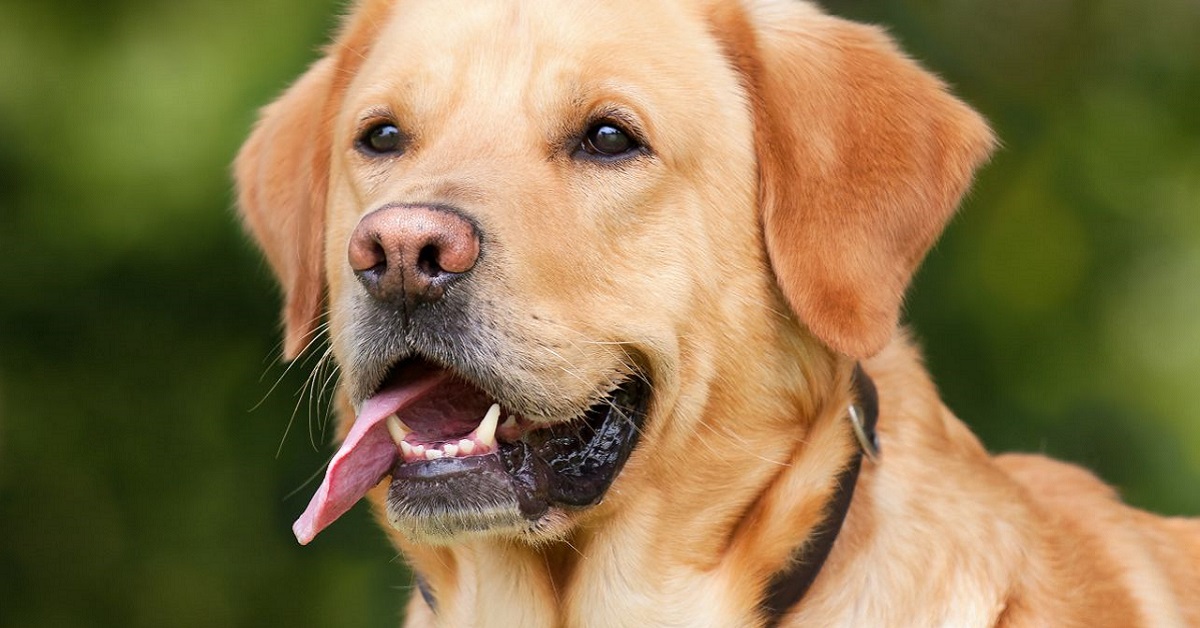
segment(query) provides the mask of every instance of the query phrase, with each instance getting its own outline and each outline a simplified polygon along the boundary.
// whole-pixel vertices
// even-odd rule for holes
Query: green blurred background
[[[278,363],[277,294],[267,269],[233,219],[228,164],[260,107],[306,67],[333,24],[340,3],[273,0],[144,1],[0,1],[0,624],[7,626],[395,626],[410,578],[360,506],[308,548],[297,547],[288,529],[314,486],[299,490],[330,454],[323,409],[298,395],[312,362],[287,371]],[[904,46],[991,120],[1004,144],[917,280],[907,310],[947,401],[994,450],[1042,451],[1093,467],[1133,504],[1172,514],[1200,514],[1200,179],[1200,3],[1193,0],[928,0],[920,2],[842,0],[825,4],[839,14],[888,25]]]

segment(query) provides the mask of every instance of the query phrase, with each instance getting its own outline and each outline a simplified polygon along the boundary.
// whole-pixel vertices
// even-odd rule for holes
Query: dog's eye
[[[367,129],[360,137],[357,145],[365,152],[378,155],[402,152],[404,148],[405,138],[403,134],[393,123],[379,123]]]
[[[626,131],[612,122],[604,121],[592,125],[587,131],[581,143],[580,149],[590,155],[604,157],[614,157],[623,155],[638,149],[639,145]]]

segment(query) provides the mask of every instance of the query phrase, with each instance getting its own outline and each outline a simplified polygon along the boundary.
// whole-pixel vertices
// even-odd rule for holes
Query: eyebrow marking
[[[391,108],[387,106],[373,106],[365,111],[359,118],[359,123],[362,124],[383,119],[390,119],[394,120],[395,116]]]

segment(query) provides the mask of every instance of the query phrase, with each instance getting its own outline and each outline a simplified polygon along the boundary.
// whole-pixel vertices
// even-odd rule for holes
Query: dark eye
[[[358,145],[365,153],[381,155],[400,152],[404,149],[405,137],[395,125],[390,123],[379,123],[367,129],[358,140]]]
[[[632,152],[640,147],[630,134],[612,122],[602,121],[591,126],[585,134],[580,147],[584,152],[590,155],[605,157],[616,157]]]

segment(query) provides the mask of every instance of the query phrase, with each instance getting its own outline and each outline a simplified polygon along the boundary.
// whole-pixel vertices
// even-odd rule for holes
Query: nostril
[[[379,234],[374,234],[370,244],[371,258],[376,262],[367,269],[376,273],[381,274],[386,271],[388,264],[388,258],[386,250],[383,245]]]
[[[441,274],[444,270],[439,263],[440,249],[436,244],[431,243],[422,247],[419,252],[417,258],[417,266],[420,271],[427,276],[432,278]]]

